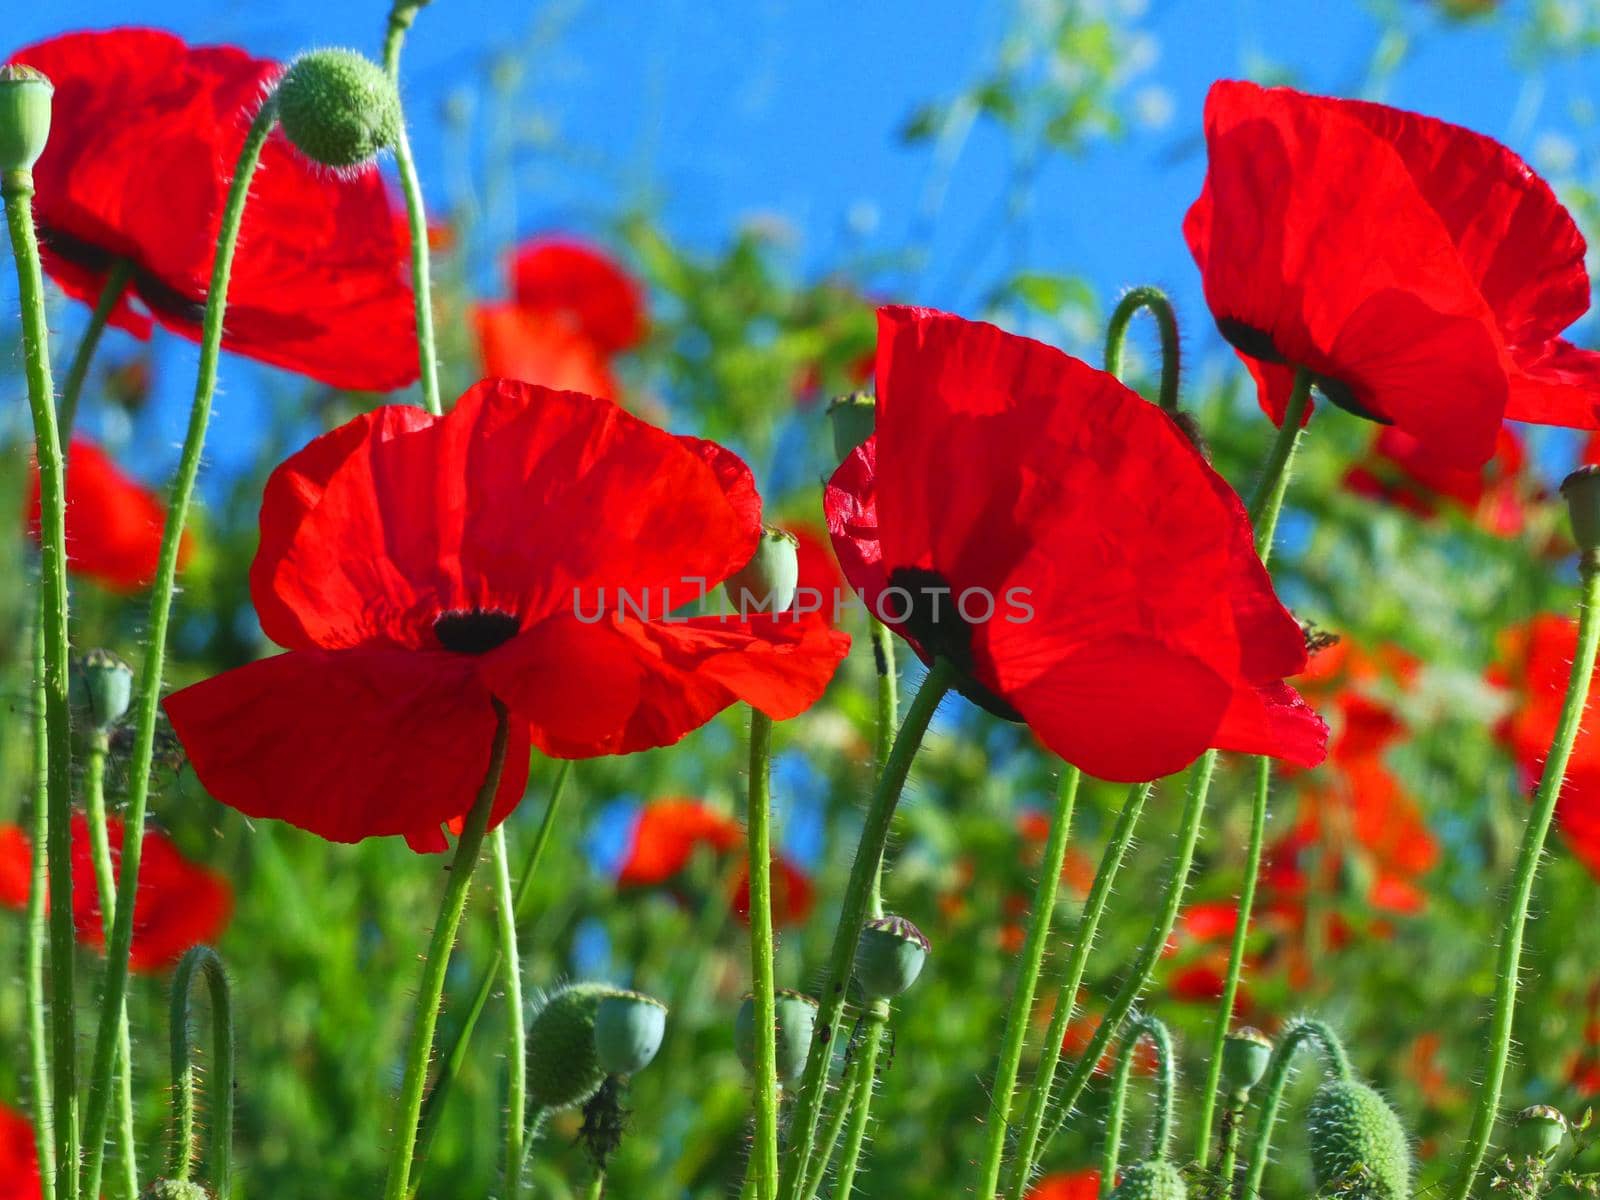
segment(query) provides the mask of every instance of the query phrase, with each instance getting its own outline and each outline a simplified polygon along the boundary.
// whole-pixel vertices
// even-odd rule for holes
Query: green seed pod
[[[915,924],[902,917],[890,915],[870,920],[863,930],[855,953],[854,976],[867,1000],[891,999],[906,992],[920,975],[930,950],[930,943]]]
[[[1259,1030],[1252,1027],[1244,1027],[1229,1035],[1225,1041],[1222,1053],[1221,1080],[1223,1090],[1230,1094],[1242,1092],[1247,1093],[1264,1077],[1273,1049],[1273,1043]]]
[[[793,1082],[803,1073],[814,1033],[818,1004],[816,1000],[800,992],[785,989],[777,991],[775,999],[776,1055],[777,1075],[780,1082]],[[755,1024],[754,997],[746,996],[736,1017],[734,1035],[736,1052],[747,1070],[754,1070],[756,1033]]]
[[[127,712],[131,704],[133,673],[128,664],[103,648],[90,651],[81,658],[69,681],[73,702],[85,713],[96,730],[103,733],[115,726]]]
[[[595,1014],[595,1046],[599,1064],[609,1075],[633,1074],[645,1068],[654,1060],[663,1039],[668,1009],[660,1001],[638,992],[626,991],[603,997]]]
[[[798,589],[798,542],[794,535],[767,525],[762,531],[755,553],[745,567],[725,581],[724,588],[728,599],[740,615],[759,612],[782,613],[793,605]]]
[[[379,66],[353,50],[327,49],[308,52],[293,61],[275,91],[279,121],[287,137],[308,159],[334,169],[351,169],[372,161],[379,152],[396,144],[402,132],[401,105],[393,83]]]
[[[1546,1159],[1560,1146],[1568,1130],[1567,1120],[1561,1111],[1548,1105],[1537,1105],[1526,1108],[1517,1114],[1512,1127],[1508,1148],[1513,1157]]]
[[[53,85],[44,74],[31,67],[9,64],[0,67],[0,173],[30,172],[42,154],[47,143],[51,125]]]
[[[531,1021],[527,1037],[528,1079],[528,1100],[534,1108],[555,1111],[580,1105],[592,1096],[606,1077],[596,1049],[596,1013],[603,999],[620,994],[617,988],[597,983],[574,983],[559,989],[550,995]]]
[[[1179,1170],[1164,1158],[1154,1158],[1128,1167],[1121,1172],[1121,1180],[1110,1194],[1112,1200],[1187,1200],[1187,1186]]]
[[[1363,1200],[1409,1200],[1411,1183],[1410,1153],[1405,1132],[1393,1109],[1376,1090],[1358,1080],[1340,1079],[1324,1083],[1315,1093],[1308,1111],[1309,1140],[1315,1180],[1323,1192]]]
[[[185,1180],[156,1179],[146,1186],[140,1196],[140,1200],[210,1200],[210,1193],[198,1184]]]
[[[857,392],[835,398],[828,406],[827,413],[831,423],[836,456],[841,462],[846,459],[875,432],[875,397],[870,392]]]
[[[1559,487],[1568,507],[1573,534],[1579,548],[1588,556],[1600,549],[1600,466],[1586,465],[1569,474]]]

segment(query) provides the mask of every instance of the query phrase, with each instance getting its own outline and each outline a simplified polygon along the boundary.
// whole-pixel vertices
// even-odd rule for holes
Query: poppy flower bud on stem
[[[0,173],[30,172],[42,154],[48,140],[51,121],[53,85],[45,75],[31,67],[8,64],[0,67]]]
[[[776,614],[784,612],[793,606],[799,585],[798,541],[794,534],[769,526],[764,526],[755,553],[746,565],[724,583],[725,593],[740,617],[759,612]]]
[[[872,1000],[895,998],[909,989],[920,975],[930,950],[930,943],[915,924],[903,917],[890,915],[870,920],[862,932],[855,957],[855,978],[866,998]]]
[[[140,1200],[210,1200],[210,1194],[203,1187],[188,1180],[156,1179],[151,1182],[140,1195]]]
[[[1541,1159],[1548,1158],[1561,1144],[1569,1128],[1564,1113],[1549,1105],[1536,1105],[1524,1109],[1516,1117],[1512,1127],[1508,1148],[1513,1156]]]
[[[776,1060],[778,1079],[784,1083],[791,1083],[799,1077],[804,1069],[814,1034],[819,1002],[800,992],[786,989],[778,991],[775,998]],[[755,1057],[755,1024],[754,997],[746,996],[736,1017],[734,1034],[736,1051],[746,1070],[752,1070]]]
[[[854,450],[875,433],[876,401],[871,392],[855,392],[835,398],[826,409],[831,424],[836,456],[842,461],[848,458]]]
[[[1247,1093],[1257,1085],[1265,1074],[1272,1054],[1273,1044],[1261,1031],[1252,1027],[1244,1027],[1229,1035],[1225,1041],[1222,1056],[1221,1084],[1228,1094]]]
[[[609,1075],[633,1074],[647,1067],[655,1058],[663,1039],[668,1011],[665,1004],[639,992],[625,991],[604,997],[599,1003],[595,1017],[595,1043],[598,1062]]]
[[[128,664],[115,655],[102,649],[88,651],[80,661],[71,681],[74,689],[73,699],[87,715],[95,731],[103,735],[117,724],[128,711],[132,698],[133,671]]]
[[[380,151],[394,147],[401,134],[401,107],[395,85],[379,66],[355,51],[336,49],[310,51],[293,61],[276,89],[279,120],[287,137],[308,159],[336,170],[356,168],[371,162]]]
[[[623,994],[617,989],[600,983],[574,983],[552,993],[530,1022],[527,1041],[529,1102],[534,1110],[558,1111],[583,1104],[598,1090],[606,1075],[597,1050],[596,1017],[603,1000]]]
[[[1561,493],[1567,502],[1572,531],[1580,551],[1580,569],[1587,573],[1595,571],[1600,565],[1600,467],[1588,464],[1569,474],[1560,486]]]

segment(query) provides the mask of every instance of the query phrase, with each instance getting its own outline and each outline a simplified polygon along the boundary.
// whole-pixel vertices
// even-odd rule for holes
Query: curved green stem
[[[506,1134],[505,1188],[508,1200],[515,1200],[521,1189],[518,1165],[521,1161],[526,1107],[526,1038],[515,905],[511,881],[505,833],[503,823],[490,834],[491,855],[495,871],[500,956],[503,960],[508,1028],[507,1062],[508,1068]]]
[[[915,756],[938,705],[955,680],[955,669],[941,658],[930,669],[912,703],[870,802],[830,951],[827,974],[819,1003],[816,1030],[798,1093],[789,1148],[779,1194],[786,1200],[794,1200],[809,1171],[829,1064],[851,974],[856,946],[870,909],[871,895],[890,831],[893,815]]]
[[[111,314],[122,297],[132,277],[134,265],[128,260],[120,257],[111,265],[88,324],[79,342],[65,377],[59,409],[60,436],[65,447],[69,447],[83,388],[94,353]]]
[[[1149,284],[1128,290],[1115,308],[1108,324],[1105,358],[1105,371],[1120,379],[1123,366],[1123,355],[1127,331],[1133,317],[1141,310],[1149,311],[1158,324],[1162,357],[1162,369],[1159,393],[1159,406],[1170,414],[1178,412],[1180,343],[1175,311],[1169,299],[1161,289]]]
[[[998,1187],[1017,1080],[1045,950],[1053,924],[1061,874],[1064,865],[1081,772],[1070,765],[1063,771],[1022,956],[1022,967],[1012,993],[986,1124],[988,1138],[981,1168],[977,1196],[994,1196]]]
[[[48,726],[43,698],[44,660],[43,612],[41,603],[36,614],[33,635],[33,707],[31,722],[35,772],[31,790],[32,809],[30,839],[32,848],[24,955],[24,973],[27,1005],[33,1129],[38,1158],[42,1200],[55,1200],[56,1166],[49,1052],[46,1028],[46,1001],[44,981],[44,962],[47,937],[46,909],[48,886],[48,767]]]
[[[442,411],[438,379],[436,342],[431,301],[431,265],[426,214],[421,186],[403,117],[394,149],[407,215],[419,361],[419,377],[424,407],[432,414],[440,415]],[[400,57],[405,37],[421,4],[407,0],[396,0],[389,14],[383,54],[384,67],[391,79],[398,83]]]
[[[857,1095],[832,1200],[849,1200],[861,1158],[869,1122],[877,1063],[888,1017],[888,1005],[881,1002],[870,1007],[866,1016],[868,1027],[856,1067]]]
[[[110,737],[97,729],[91,736],[85,771],[85,813],[98,889],[103,925],[108,927],[115,902],[115,869],[110,844],[104,797],[104,775]],[[120,1016],[118,1036],[118,1088],[117,1101],[118,1133],[123,1171],[124,1194],[132,1200],[139,1195],[138,1170],[132,1094],[131,1033],[125,1004]],[[110,928],[104,928],[104,936],[109,936]]]
[[[820,1143],[819,1152],[814,1158],[802,1195],[803,1200],[813,1200],[819,1192],[847,1122],[856,1110],[859,1101],[863,1099],[861,1092],[863,1058],[868,1051],[867,1042],[881,1036],[882,1021],[872,1022],[872,1016],[881,1008],[883,1019],[887,1019],[887,1004],[875,1004],[866,1019],[871,1022],[863,1036],[864,1040],[856,1058],[852,1060],[841,1083],[834,1110]],[[875,1060],[877,1046],[872,1046],[870,1051]],[[870,1085],[865,1099],[870,1100]]]
[[[1282,421],[1247,506],[1255,532],[1257,551],[1264,565],[1270,558],[1276,527],[1289,481],[1292,460],[1299,443],[1304,419],[1310,403],[1311,374],[1304,367],[1296,370],[1290,398]]]
[[[419,1176],[430,1152],[447,1096],[466,1061],[475,1027],[491,996],[504,959],[503,947],[497,946],[484,970],[472,1000],[448,1049],[441,1057],[440,1065],[423,1107],[412,1170],[413,1180]],[[544,853],[552,834],[571,771],[572,760],[563,760],[559,766],[547,805],[517,884],[512,904],[515,925],[519,929],[526,915],[526,905]],[[523,1140],[525,1162],[528,1136],[525,1132]],[[513,1176],[520,1181],[523,1175],[519,1168]],[[536,1126],[536,1118],[530,1118],[529,1128]]]
[[[1291,1023],[1281,1036],[1270,1060],[1261,1085],[1256,1089],[1262,1097],[1255,1140],[1245,1174],[1235,1182],[1235,1195],[1253,1197],[1259,1194],[1274,1129],[1293,1057],[1301,1045],[1308,1041],[1315,1043],[1324,1056],[1326,1072],[1341,1080],[1351,1078],[1351,1068],[1342,1043],[1330,1026],[1320,1020],[1302,1019]]]
[[[1237,919],[1231,943],[1227,969],[1214,1023],[1206,1077],[1201,1094],[1201,1110],[1197,1125],[1196,1159],[1201,1168],[1209,1164],[1217,1096],[1220,1085],[1224,1046],[1232,1021],[1262,860],[1270,793],[1271,760],[1263,756],[1258,760],[1245,872],[1238,901]]]
[[[1158,916],[1123,986],[1112,1001],[1095,1032],[1057,1097],[1058,1114],[1040,1144],[1041,1150],[1061,1131],[1110,1041],[1146,986],[1174,927],[1188,881],[1217,758],[1217,751],[1206,751],[1191,769],[1190,781],[1180,827],[1178,854]]]
[[[1150,1158],[1165,1158],[1169,1149],[1173,1119],[1173,1099],[1175,1088],[1175,1067],[1170,1033],[1164,1023],[1147,1014],[1131,1025],[1121,1044],[1112,1083],[1101,1172],[1100,1196],[1109,1196],[1118,1173],[1126,1099],[1138,1044],[1143,1037],[1150,1040],[1157,1053],[1158,1087],[1155,1121],[1152,1132]]]
[[[1076,1009],[1076,1001],[1097,934],[1098,926],[1153,784],[1136,784],[1130,789],[1098,867],[1075,936],[1074,944],[1056,998],[1015,1154],[1013,1169],[1007,1194],[1010,1200],[1021,1200],[1031,1176],[1033,1164],[1068,1025]]]
[[[170,1175],[179,1182],[189,1179],[195,1152],[195,1071],[189,1033],[191,999],[195,972],[204,972],[212,1004],[213,1046],[210,1087],[214,1111],[212,1157],[213,1191],[218,1200],[228,1200],[231,1194],[234,1123],[234,1066],[235,1046],[230,986],[222,960],[209,946],[194,946],[183,956],[175,973],[171,1001],[170,1026],[174,1114]]]
[[[1539,863],[1564,781],[1568,762],[1584,715],[1600,640],[1600,570],[1591,551],[1580,562],[1579,631],[1573,665],[1551,749],[1544,766],[1515,867],[1498,958],[1494,1011],[1484,1057],[1473,1121],[1451,1190],[1452,1200],[1467,1200],[1485,1157],[1498,1112],[1513,1030],[1525,928]]]
[[[74,938],[71,848],[71,733],[68,700],[68,598],[66,568],[64,451],[59,435],[50,365],[42,273],[32,210],[33,182],[31,170],[5,171],[0,182],[18,281],[27,389],[34,430],[40,501],[42,675],[35,685],[35,701],[42,699],[46,725],[47,856],[49,881],[49,925],[51,1066],[53,1077],[56,1193],[65,1200],[77,1200],[80,1164],[74,990]]]
[[[193,401],[177,473],[172,486],[146,625],[147,641],[134,703],[134,742],[129,761],[129,785],[115,916],[108,946],[84,1128],[90,1163],[85,1194],[96,1197],[109,1107],[110,1085],[118,1044],[117,1031],[125,1001],[134,912],[166,648],[181,539],[199,471],[217,377],[228,291],[241,221],[261,149],[276,122],[275,102],[269,97],[255,117],[242,144],[223,211],[202,328],[200,356]]]
[[[770,775],[772,720],[754,707],[751,711],[747,824],[750,946],[755,1032],[753,1075],[755,1122],[751,1168],[757,1200],[770,1200],[776,1190],[778,1170],[777,1112],[778,1094],[775,1042],[775,992],[771,898]]]
[[[430,941],[417,1000],[416,1017],[407,1053],[397,1122],[389,1158],[384,1200],[401,1200],[407,1193],[426,1079],[442,999],[445,977],[503,770],[509,736],[508,711],[495,700],[496,725],[487,772],[459,838],[437,920]]]

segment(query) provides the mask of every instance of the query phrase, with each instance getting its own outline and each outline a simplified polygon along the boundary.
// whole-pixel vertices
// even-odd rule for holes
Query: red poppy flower
[[[1323,396],[1353,411],[1394,425],[1427,444],[1438,461],[1467,469],[1490,459],[1503,418],[1595,429],[1600,388],[1600,355],[1576,348],[1558,335],[1590,305],[1584,239],[1550,189],[1518,156],[1492,140],[1444,122],[1383,106],[1225,80],[1212,86],[1204,115],[1209,162],[1204,189],[1185,219],[1185,234],[1219,327],[1256,377],[1265,411],[1282,422],[1296,366],[1311,370]]]
[[[1485,469],[1464,469],[1440,457],[1433,445],[1392,426],[1378,431],[1364,460],[1348,469],[1343,481],[1346,490],[1397,506],[1424,518],[1434,516],[1445,503],[1459,506],[1488,532],[1504,536],[1516,534],[1525,522],[1526,510],[1520,478],[1526,457],[1520,440],[1509,426],[1501,426],[1494,455]]]
[[[186,859],[168,837],[156,830],[145,836],[135,907],[130,966],[136,972],[154,972],[173,965],[191,946],[215,940],[227,925],[233,911],[233,889],[222,875]],[[78,942],[93,949],[104,948],[104,923],[86,817],[74,813],[72,824],[73,912]],[[0,826],[0,904],[17,909],[26,906],[32,846],[25,834],[14,826]],[[115,875],[120,873],[123,822],[113,816],[107,822]]]
[[[475,306],[472,314],[486,376],[519,380],[559,390],[574,391],[609,399],[619,396],[617,383],[604,356],[585,336],[546,315],[506,303],[489,303]]]
[[[1325,727],[1281,680],[1306,666],[1302,629],[1278,601],[1258,558],[1243,505],[1171,420],[1111,377],[1040,343],[929,310],[887,308],[880,311],[877,432],[842,464],[828,485],[825,504],[839,562],[858,594],[927,661],[946,657],[962,672],[960,691],[998,715],[1026,721],[1047,747],[1094,776],[1119,781],[1148,780],[1177,771],[1209,747],[1273,754],[1311,765],[1324,754]]]
[[[84,437],[73,437],[68,456],[66,531],[69,569],[115,592],[130,593],[147,586],[156,575],[166,509],[152,493],[123,473],[110,456]],[[26,517],[30,535],[38,542],[40,525],[40,489],[36,464],[30,466],[31,482]],[[179,566],[185,565],[193,545],[187,531],[180,542]]]
[[[643,808],[634,825],[627,851],[617,875],[617,884],[624,887],[658,886],[669,881],[687,868],[697,850],[705,846],[719,854],[733,850],[743,843],[743,832],[736,821],[693,799],[669,799],[652,802]]]
[[[551,318],[584,338],[604,355],[612,355],[632,348],[645,336],[645,303],[641,288],[623,268],[604,252],[574,239],[553,237],[535,239],[518,248],[512,264],[513,295],[518,308]]]
[[[70,296],[93,305],[114,262],[126,259],[133,265],[133,279],[111,322],[144,338],[154,321],[197,341],[225,196],[249,121],[282,68],[229,46],[189,47],[171,34],[145,28],[65,35],[24,49],[13,58],[48,74],[56,88],[50,143],[33,172],[45,269]],[[407,244],[396,236],[391,199],[376,168],[336,176],[302,158],[279,131],[269,139],[253,182],[232,273],[224,347],[335,386],[380,391],[405,386],[418,376]]]
[[[0,1103],[0,1200],[39,1200],[43,1193],[37,1156],[37,1148],[32,1122],[20,1112]]]
[[[1028,1192],[1027,1200],[1098,1200],[1101,1174],[1098,1170],[1089,1169],[1071,1172],[1058,1172],[1039,1179]]]
[[[775,854],[772,861],[771,881],[772,891],[771,902],[773,922],[776,927],[796,926],[805,923],[815,906],[815,888],[809,876],[795,862],[780,854]],[[732,884],[730,901],[733,912],[740,922],[748,925],[750,908],[748,861],[740,866]]]
[[[795,537],[798,566],[798,585],[806,606],[817,605],[817,610],[830,625],[837,625],[842,617],[845,598],[845,581],[826,533],[806,523],[786,522],[781,527]]]
[[[523,794],[530,741],[551,755],[576,759],[671,744],[738,700],[779,720],[799,714],[822,694],[850,639],[795,614],[681,618],[668,616],[745,565],[759,537],[760,505],[748,468],[731,453],[699,439],[673,437],[601,399],[491,379],[475,386],[442,418],[409,406],[383,406],[315,440],[273,472],[263,498],[260,545],[251,572],[252,595],[265,634],[288,650],[175,693],[165,707],[200,780],[216,798],[250,815],[282,819],[337,842],[401,833],[417,849],[443,849],[443,825],[466,814],[487,770],[497,701],[510,711],[511,739],[493,819],[502,820]]]

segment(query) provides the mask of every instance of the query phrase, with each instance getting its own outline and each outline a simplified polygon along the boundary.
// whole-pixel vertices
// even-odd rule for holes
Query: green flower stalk
[[[108,321],[132,278],[133,266],[128,259],[118,259],[110,267],[88,324],[78,344],[64,380],[59,410],[60,435],[64,447],[69,449],[82,392],[93,357]]]
[[[1346,1082],[1353,1080],[1352,1070],[1341,1040],[1330,1026],[1320,1020],[1302,1019],[1293,1022],[1284,1030],[1267,1065],[1255,1140],[1245,1172],[1234,1183],[1233,1195],[1237,1200],[1260,1195],[1261,1184],[1282,1099],[1288,1080],[1293,1057],[1302,1046],[1310,1042],[1323,1056],[1325,1073],[1335,1081]]]
[[[1157,1054],[1157,1092],[1155,1122],[1152,1129],[1149,1159],[1165,1161],[1170,1146],[1173,1118],[1176,1073],[1171,1036],[1165,1024],[1148,1014],[1133,1022],[1123,1040],[1112,1083],[1101,1172],[1101,1195],[1109,1195],[1118,1173],[1126,1099],[1138,1045],[1141,1040],[1148,1039]]]
[[[753,987],[754,1049],[753,1073],[755,1125],[751,1170],[756,1200],[770,1200],[776,1191],[778,1175],[778,1084],[775,1042],[775,982],[771,902],[770,769],[772,720],[752,707],[750,733],[749,795],[747,809],[751,970]]]
[[[187,1182],[192,1171],[195,1146],[195,1070],[189,1036],[191,991],[197,971],[205,976],[212,1003],[213,1045],[210,1067],[212,1110],[212,1175],[216,1200],[228,1200],[231,1194],[234,1121],[234,1035],[230,986],[221,958],[208,946],[195,946],[184,955],[174,976],[171,1006],[171,1056],[174,1115],[169,1178],[177,1183]]]
[[[834,1200],[849,1200],[861,1158],[870,1119],[870,1101],[876,1078],[876,1069],[888,1018],[887,1003],[879,1002],[870,1006],[864,1017],[866,1029],[857,1062],[852,1066],[857,1100],[852,1110],[849,1128],[834,1189]]]
[[[1133,288],[1126,292],[1114,310],[1108,325],[1104,362],[1106,372],[1121,379],[1127,332],[1133,317],[1141,310],[1148,311],[1157,322],[1161,344],[1162,364],[1159,393],[1159,406],[1171,415],[1179,412],[1180,343],[1175,311],[1168,297],[1159,287],[1145,285]]]
[[[505,1185],[508,1200],[516,1200],[521,1190],[521,1164],[526,1113],[526,1034],[521,978],[521,962],[505,829],[503,823],[490,834],[491,856],[495,872],[497,925],[500,957],[503,963],[507,1014],[507,1089]]]
[[[1450,1191],[1451,1200],[1467,1200],[1483,1163],[1498,1114],[1513,1031],[1524,936],[1536,876],[1572,751],[1585,713],[1600,637],[1600,469],[1585,466],[1564,480],[1561,490],[1568,503],[1573,531],[1580,549],[1580,588],[1577,648],[1561,712],[1522,840],[1510,889],[1497,962],[1493,1017],[1485,1047],[1473,1120]]]
[[[48,797],[47,793],[48,721],[38,689],[44,678],[44,642],[40,604],[30,640],[33,648],[32,671],[35,691],[30,722],[35,773],[30,788],[30,843],[32,847],[24,952],[24,973],[28,1026],[31,1108],[41,1187],[41,1200],[54,1200],[56,1183],[55,1133],[51,1097],[51,1071],[46,1024],[47,1001],[44,982],[44,961],[47,938],[46,903],[48,888],[48,861],[45,849],[48,839]]]

